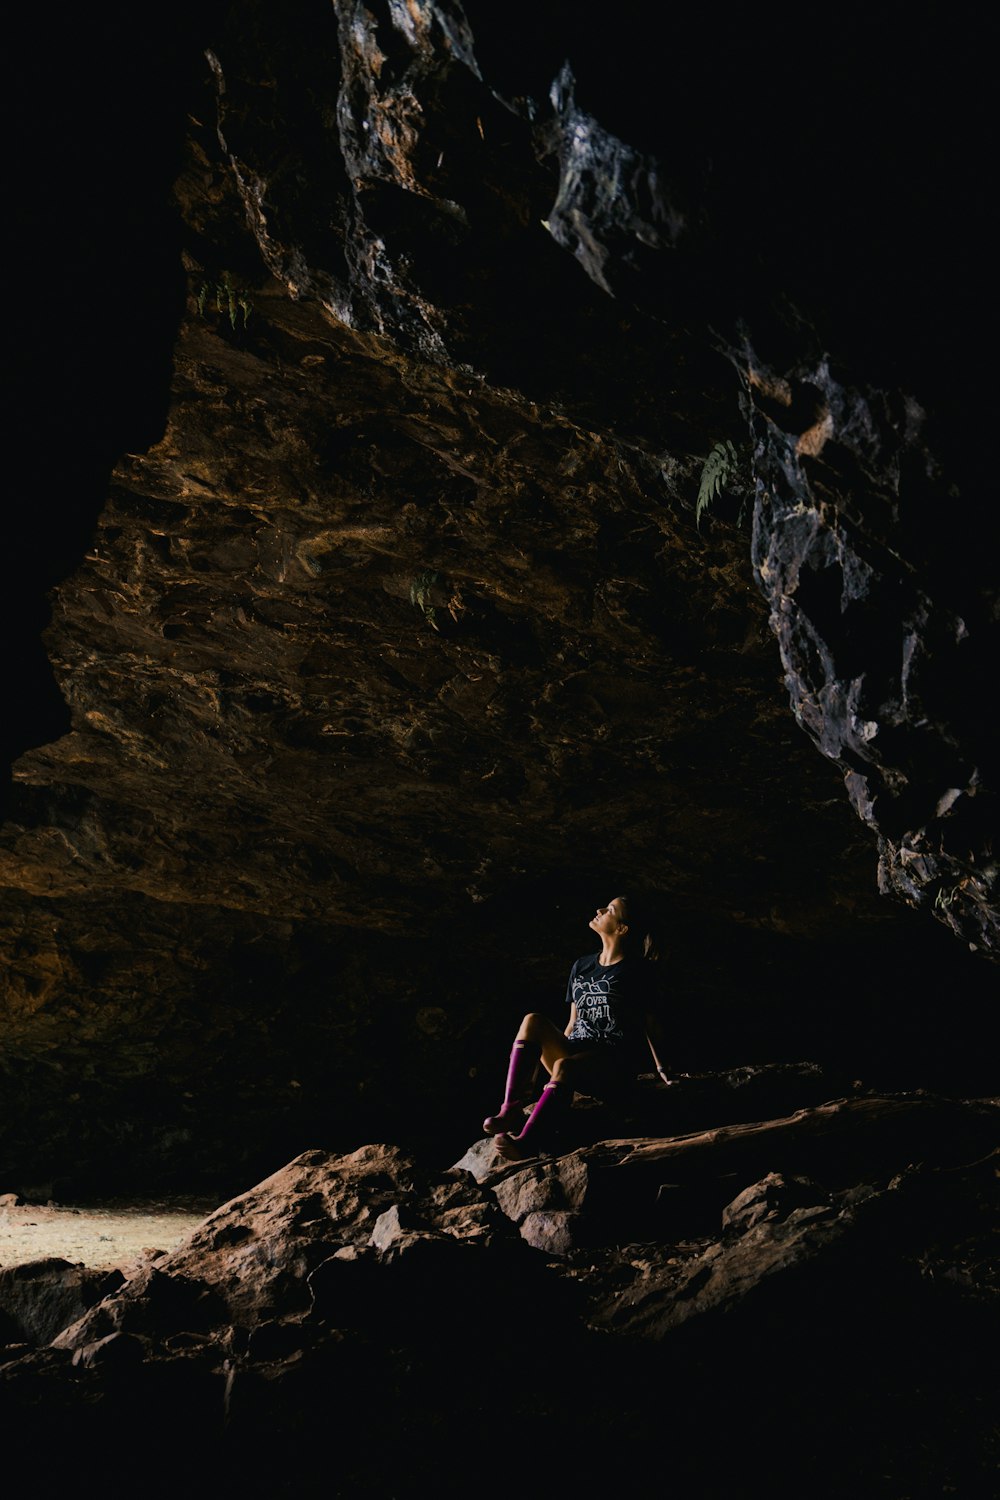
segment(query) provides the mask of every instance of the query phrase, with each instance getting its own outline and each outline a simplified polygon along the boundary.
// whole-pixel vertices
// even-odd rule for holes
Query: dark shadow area
[[[6,100],[9,116],[8,223],[20,261],[18,284],[5,313],[11,377],[8,399],[10,476],[4,506],[5,545],[12,564],[0,604],[0,637],[5,643],[8,706],[0,732],[0,815],[6,806],[9,763],[26,749],[68,732],[69,717],[38,638],[48,619],[47,592],[80,563],[104,503],[112,467],[124,451],[141,452],[163,434],[172,368],[172,348],[184,303],[180,220],[170,192],[180,164],[189,81],[213,6],[177,5],[154,31],[140,24],[128,5],[107,3],[61,15],[57,26],[44,10],[19,17],[17,52],[12,55]]]

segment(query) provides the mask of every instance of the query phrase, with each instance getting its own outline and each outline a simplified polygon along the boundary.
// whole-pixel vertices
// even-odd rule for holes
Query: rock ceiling
[[[14,763],[0,851],[3,1038],[16,1118],[10,1139],[43,1173],[130,1153],[162,1172],[189,1170],[200,1152],[267,1153],[449,1088],[476,1113],[476,1068],[526,1005],[556,1006],[593,901],[639,879],[665,908],[681,1061],[822,1050],[845,1065],[853,1041],[884,1063],[899,1039],[926,1062],[940,1050],[937,973],[951,974],[967,1036],[942,1044],[948,1057],[974,1059],[998,949],[993,844],[997,761],[988,690],[998,628],[984,455],[967,434],[985,415],[972,327],[981,273],[976,139],[880,85],[889,57],[928,70],[930,41],[872,33],[863,55],[840,38],[810,83],[787,69],[792,42],[777,24],[748,60],[732,40],[706,69],[707,23],[685,22],[676,61],[636,61],[631,8],[612,39],[563,14],[523,47],[531,7],[488,7],[341,1],[233,21],[223,7],[180,22],[154,67],[128,72],[129,42],[109,44],[108,74],[139,128],[108,150],[113,103],[85,105],[66,69],[64,110],[84,110],[57,250],[54,212],[33,218],[46,268],[79,241],[93,258],[78,338],[60,337],[64,299],[24,308],[22,572],[6,601],[25,646],[8,731]],[[719,444],[728,455],[713,502],[695,517],[704,465]],[[59,692],[49,691],[33,633],[48,588],[52,612],[43,640]],[[856,108],[844,119],[838,81],[851,65]]]

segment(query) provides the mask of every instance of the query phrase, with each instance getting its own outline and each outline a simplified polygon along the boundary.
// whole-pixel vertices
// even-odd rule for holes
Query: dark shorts
[[[569,1045],[573,1063],[570,1073],[570,1080],[574,1089],[582,1092],[599,1094],[604,1090],[621,1087],[635,1076],[634,1069],[630,1069],[626,1047],[584,1040],[570,1040]]]

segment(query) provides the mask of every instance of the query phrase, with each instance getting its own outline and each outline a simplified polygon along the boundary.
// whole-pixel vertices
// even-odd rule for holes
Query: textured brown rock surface
[[[510,1228],[489,1194],[455,1172],[432,1182],[396,1147],[365,1146],[343,1158],[321,1151],[307,1152],[245,1194],[216,1210],[181,1246],[131,1277],[119,1296],[110,1295],[54,1338],[55,1347],[77,1349],[121,1331],[156,1337],[233,1325],[245,1330],[308,1313],[314,1302],[313,1273],[319,1273],[326,1316],[332,1304],[330,1285],[340,1278],[352,1290],[359,1280],[350,1269],[361,1258],[390,1261],[410,1253],[415,1243],[437,1244],[444,1235],[481,1252]]]
[[[447,1090],[455,1116],[482,1117],[485,1067],[524,1008],[556,1009],[592,903],[638,875],[669,913],[673,1036],[688,1067],[807,1056],[893,1081],[982,1082],[994,917],[995,737],[983,682],[995,657],[996,595],[980,431],[985,399],[966,356],[989,238],[976,232],[976,132],[934,90],[886,91],[885,68],[926,77],[935,47],[876,18],[859,50],[846,29],[804,78],[787,24],[678,18],[665,53],[646,45],[648,17],[626,5],[610,29],[567,11],[345,2],[264,13],[181,7],[155,59],[135,53],[129,27],[71,33],[49,48],[53,103],[17,200],[44,258],[35,283],[55,285],[75,252],[87,322],[67,339],[61,298],[23,299],[17,564],[9,598],[29,675],[43,591],[56,584],[45,642],[61,693],[12,690],[15,770],[0,847],[3,1050],[10,1067],[3,1174],[208,1181],[227,1193],[315,1138],[346,1145],[392,1121],[448,1137],[422,1102]],[[79,253],[55,245],[44,134],[73,140],[72,203],[59,222]],[[706,454],[730,440],[739,462],[698,528],[693,510]],[[875,894],[876,831],[884,887],[954,929],[962,943]],[[94,52],[114,89],[81,91],[79,58]],[[748,77],[767,106],[748,135],[742,103]],[[800,722],[836,766],[817,757],[786,711],[783,670]],[[753,554],[738,516],[756,486]],[[964,34],[958,59],[974,78],[981,50]],[[116,119],[126,120],[127,158],[106,147]],[[903,138],[920,167],[902,177],[894,153]],[[38,455],[55,452],[39,506]],[[839,104],[844,68],[853,77],[849,120]],[[180,318],[168,409],[169,334]],[[952,1025],[936,1014],[946,984]]]
[[[622,1461],[618,1444],[639,1442],[666,1410],[684,1427],[672,1468],[688,1494],[708,1496],[736,1480],[746,1459],[743,1444],[770,1414],[791,1424],[781,1441],[788,1470],[772,1481],[777,1494],[906,1493],[915,1483],[985,1495],[995,1463],[996,1201],[997,1151],[959,1162],[938,1142],[936,1164],[902,1165],[926,1132],[938,1101],[910,1098],[910,1122],[877,1170],[858,1177],[855,1153],[828,1137],[810,1172],[718,1172],[714,1215],[693,1199],[640,1239],[629,1232],[658,1213],[655,1178],[631,1169],[630,1157],[669,1159],[689,1149],[686,1140],[623,1140],[513,1168],[504,1163],[480,1181],[465,1169],[431,1170],[397,1147],[371,1144],[346,1155],[311,1150],[211,1215],[177,1250],[135,1273],[42,1348],[11,1347],[0,1365],[0,1411],[16,1419],[24,1442],[46,1431],[57,1455],[67,1439],[109,1440],[123,1465],[171,1435],[163,1471],[150,1476],[154,1488],[174,1482],[172,1465],[197,1459],[195,1485],[207,1492],[218,1476],[289,1486],[328,1484],[334,1458],[337,1486],[383,1494],[416,1491],[434,1473],[445,1493],[460,1493],[501,1389],[508,1422],[565,1421],[587,1394],[588,1442],[567,1444],[565,1472],[594,1494]],[[984,1100],[966,1112],[973,1134],[995,1126],[999,1102]],[[719,1370],[752,1370],[732,1394],[720,1389]],[[786,1121],[751,1126],[773,1143],[787,1137]],[[722,1409],[731,1441],[721,1452],[710,1442]],[[618,1190],[610,1196],[599,1184],[618,1174]],[[873,1117],[893,1101],[868,1100]]]
[[[0,1333],[5,1343],[47,1344],[64,1328],[84,1314],[85,1310],[121,1285],[122,1273],[92,1269],[54,1257],[0,1270]]]

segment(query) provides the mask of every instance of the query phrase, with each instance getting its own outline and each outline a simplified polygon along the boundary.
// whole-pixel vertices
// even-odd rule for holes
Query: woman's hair
[[[641,939],[642,956],[649,961],[656,961],[659,957],[659,946],[656,915],[651,902],[641,893],[637,892],[630,896],[624,893],[620,898],[624,905],[626,925],[629,929],[629,934]]]

